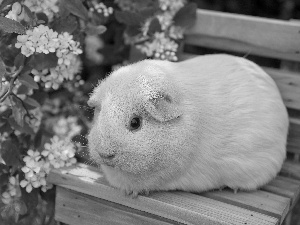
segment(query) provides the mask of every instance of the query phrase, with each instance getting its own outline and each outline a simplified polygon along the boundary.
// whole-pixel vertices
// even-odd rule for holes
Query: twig
[[[1,96],[0,97],[0,103],[1,103],[12,93],[13,89],[14,85],[13,87],[15,81],[24,67],[23,65],[19,67],[17,71],[13,74],[9,84],[9,88],[6,93],[5,93]]]
[[[35,118],[36,120],[36,117],[35,117],[31,114],[29,112],[22,99],[17,96],[16,94],[12,93],[10,94],[12,95],[18,99],[21,103],[26,112],[26,114],[29,118],[30,119],[34,119]]]

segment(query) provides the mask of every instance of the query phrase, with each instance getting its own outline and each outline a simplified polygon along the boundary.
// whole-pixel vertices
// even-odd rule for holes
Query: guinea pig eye
[[[141,127],[142,123],[142,118],[138,116],[134,116],[130,119],[129,126],[129,130],[131,131],[135,131],[139,129]]]

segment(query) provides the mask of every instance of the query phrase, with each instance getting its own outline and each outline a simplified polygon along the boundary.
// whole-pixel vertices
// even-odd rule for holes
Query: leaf
[[[0,5],[0,11],[1,11],[8,5],[12,5],[13,3],[19,1],[17,0],[3,0],[1,4]]]
[[[23,106],[21,100],[15,97],[15,96],[11,96],[13,97],[11,98],[14,105],[12,107],[12,115],[17,124],[21,127],[23,127],[24,123],[24,117],[26,113],[26,111]]]
[[[1,145],[1,156],[5,162],[6,165],[9,166],[15,166],[19,164],[20,164],[19,158],[19,154],[20,154],[18,150],[17,146],[10,141],[3,141]]]
[[[148,33],[149,34],[151,35],[155,33],[156,32],[160,32],[162,31],[160,22],[159,22],[158,18],[154,18],[151,22],[149,26]]]
[[[21,74],[18,78],[19,81],[23,84],[32,89],[38,89],[39,87],[38,85],[31,76],[25,73],[26,74]]]
[[[26,30],[24,26],[20,23],[14,20],[4,17],[0,16],[0,30],[2,30],[7,33],[12,33],[25,34]]]
[[[35,54],[30,58],[29,63],[32,68],[34,68],[38,70],[42,70],[48,68],[56,67],[58,59],[55,53],[43,54],[45,53],[37,53],[39,54]]]
[[[70,12],[66,7],[65,1],[59,1],[58,5],[59,7],[59,17],[63,19],[69,16],[70,14]]]
[[[25,134],[34,135],[34,132],[32,128],[28,125],[29,124],[25,122],[23,126],[24,127],[19,126],[15,120],[13,119],[15,118],[9,118],[8,121],[11,127],[16,130],[20,131],[20,132]]]
[[[62,0],[63,4],[64,2],[64,7],[70,11],[73,14],[79,17],[84,20],[88,20],[88,12],[84,5],[82,4],[81,0]]]
[[[2,81],[2,77],[6,74],[6,67],[1,57],[0,58],[0,83]],[[1,93],[1,89],[0,91]]]
[[[1,187],[7,184],[9,179],[9,174],[7,173],[2,173],[2,171],[0,171],[0,190],[1,188]]]
[[[87,26],[85,30],[85,33],[89,35],[98,35],[104,33],[107,29],[106,27],[102,25],[96,26],[89,23],[88,25],[87,23]]]
[[[25,188],[21,188],[21,192],[22,194],[21,198],[23,201],[27,206],[28,210],[33,210],[37,207],[38,203],[38,196],[39,190],[38,188],[34,188],[30,193],[27,193]],[[24,175],[22,176],[21,177],[22,172],[20,175],[20,181],[24,179]]]
[[[48,22],[48,17],[45,13],[39,12],[40,13],[36,13],[36,18],[37,16],[38,21],[40,21],[40,24],[42,20],[43,22],[43,23],[47,24]]]
[[[30,27],[35,25],[36,20],[35,16],[28,7],[24,4],[22,5],[23,13],[23,17],[24,17],[23,19],[26,23],[26,25],[30,26]]]
[[[115,11],[115,16],[117,21],[124,24],[131,26],[139,26],[143,23],[144,19],[141,15],[133,12],[125,11]]]
[[[43,137],[43,129],[39,129],[34,138],[34,143],[33,141],[34,145],[34,148],[37,149],[41,146],[42,141]]]
[[[30,96],[37,101],[40,105],[43,105],[46,99],[49,97],[47,92],[41,91],[36,91]]]
[[[77,29],[78,25],[77,21],[75,16],[71,15],[70,16],[63,18],[58,19],[54,21],[52,28],[54,30],[58,32],[58,33],[67,32],[71,34]]]
[[[130,36],[131,37],[133,37],[139,34],[140,32],[140,31],[139,27],[135,26],[127,26],[125,30],[126,34]]]
[[[22,65],[24,65],[25,57],[23,54],[19,53],[16,57],[14,61],[14,64],[16,68],[18,68]]]
[[[175,15],[173,19],[174,20],[174,24],[175,26],[179,26],[184,28],[188,28],[192,26],[193,26],[194,22],[195,24],[196,16],[197,4],[193,3],[189,3],[179,10]]]
[[[140,15],[143,15],[141,16],[145,19],[144,20],[150,17],[154,16],[154,15],[157,11],[159,8],[157,7],[158,8],[154,7],[147,7],[140,11]]]
[[[9,108],[1,112],[0,113],[0,117],[2,118],[6,118],[6,119],[12,114],[12,110]]]
[[[7,133],[9,134],[13,131],[11,126],[9,122],[8,121],[7,119],[5,122],[5,123],[0,125],[0,134]]]
[[[29,89],[26,85],[22,84],[18,87],[17,93],[15,94],[19,95],[23,95],[23,94],[27,95],[29,91],[30,90],[31,90],[31,88]]]
[[[24,104],[25,103],[29,105],[34,107],[35,108],[40,108],[41,106],[36,100],[30,97],[28,97],[24,100]]]

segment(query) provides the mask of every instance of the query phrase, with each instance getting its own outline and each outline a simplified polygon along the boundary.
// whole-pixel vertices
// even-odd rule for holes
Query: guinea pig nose
[[[104,159],[108,159],[109,160],[114,158],[115,157],[115,153],[109,153],[111,154],[103,153],[99,153],[100,157]]]

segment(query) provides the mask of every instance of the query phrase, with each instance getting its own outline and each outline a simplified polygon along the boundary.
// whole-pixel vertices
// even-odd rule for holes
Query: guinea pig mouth
[[[115,158],[115,155],[108,155],[110,156],[102,157],[101,158],[102,164],[103,164],[113,167],[115,166],[115,163],[113,159]]]
[[[102,164],[112,167],[115,167],[115,163],[111,161],[103,161]]]

